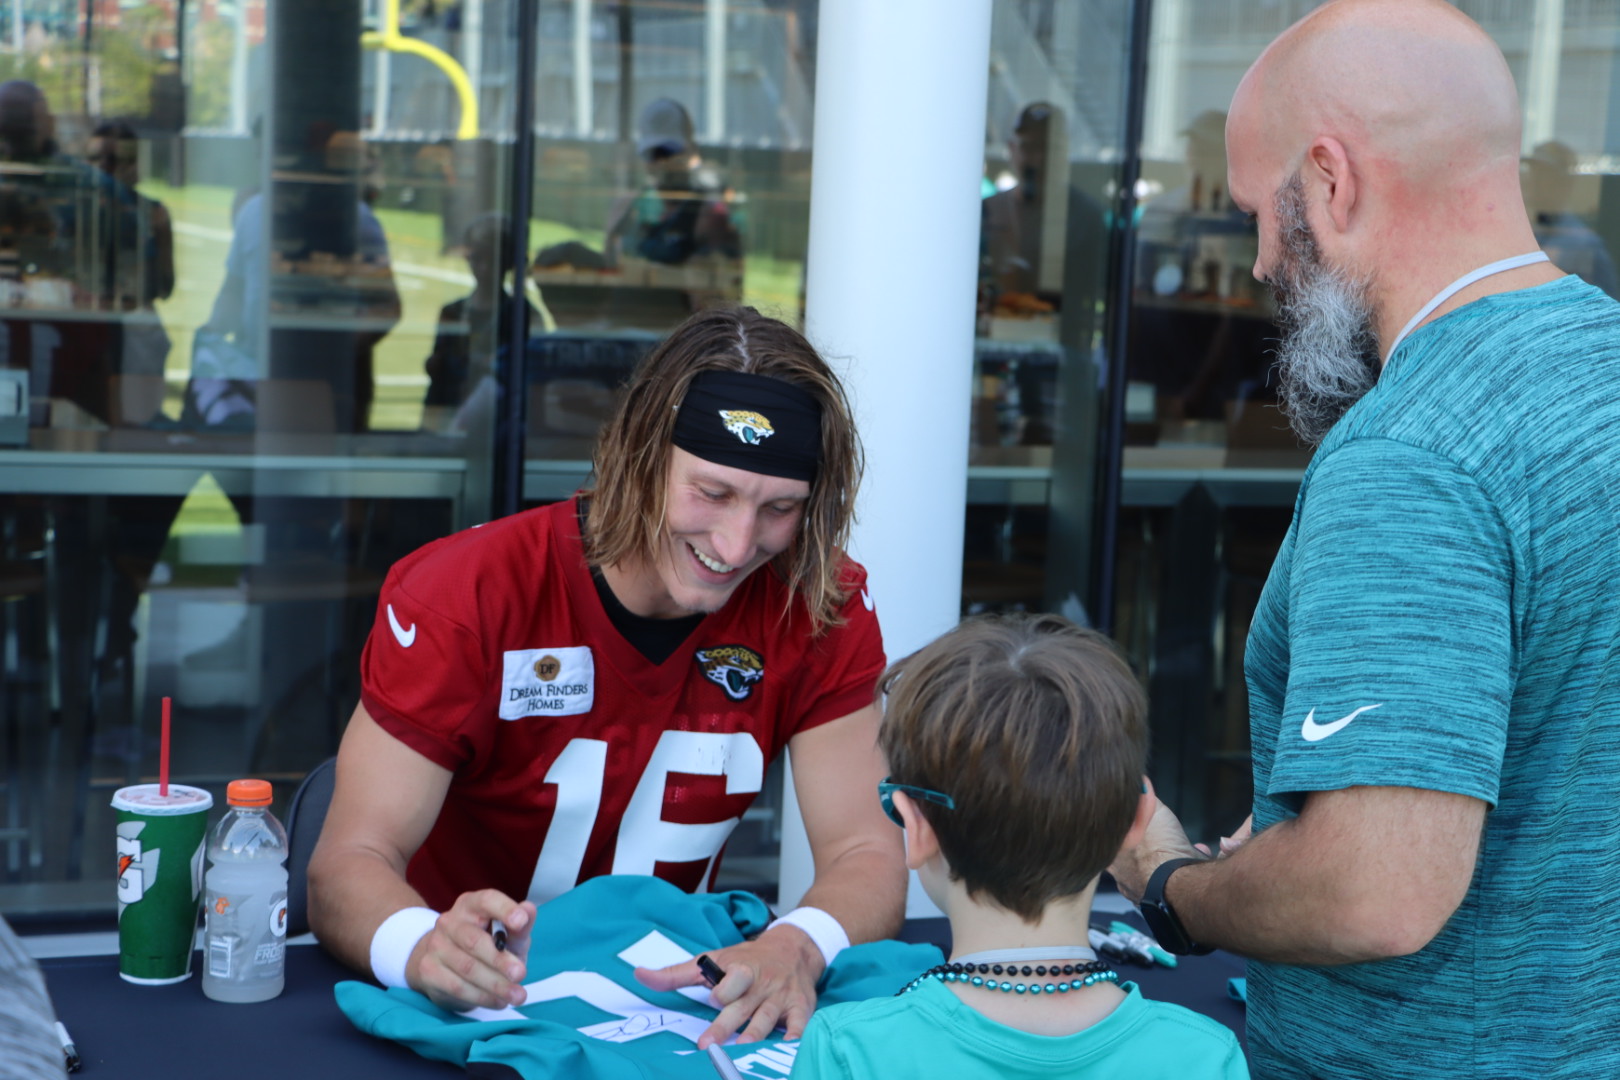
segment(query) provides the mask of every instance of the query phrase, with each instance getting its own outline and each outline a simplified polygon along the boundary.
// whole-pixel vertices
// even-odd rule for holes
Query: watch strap
[[[1142,908],[1152,906],[1167,925],[1168,934],[1162,934],[1161,938],[1167,937],[1171,940],[1161,940],[1160,944],[1168,951],[1182,955],[1203,955],[1213,951],[1213,947],[1196,943],[1187,932],[1165,895],[1168,880],[1175,871],[1188,864],[1205,862],[1210,860],[1194,857],[1183,857],[1165,861],[1158,866],[1150,876],[1142,897]]]

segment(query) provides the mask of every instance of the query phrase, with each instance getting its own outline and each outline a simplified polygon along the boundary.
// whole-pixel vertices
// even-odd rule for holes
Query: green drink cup
[[[111,799],[117,814],[117,830],[120,974],[126,981],[150,986],[180,982],[190,977],[202,887],[205,836],[212,796],[202,789],[170,783],[165,797],[156,783],[120,788]]]

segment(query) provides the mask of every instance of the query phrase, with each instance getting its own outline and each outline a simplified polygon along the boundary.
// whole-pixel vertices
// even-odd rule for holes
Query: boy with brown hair
[[[1248,1066],[1231,1030],[1176,1005],[1147,1001],[1133,984],[1122,984],[1085,944],[1097,878],[1123,847],[1138,842],[1156,805],[1143,777],[1148,742],[1144,696],[1133,674],[1106,638],[1054,615],[971,619],[888,669],[879,685],[887,701],[879,738],[893,775],[878,788],[884,808],[905,831],[908,864],[950,921],[953,945],[950,962],[920,974],[893,998],[830,1007],[813,1018],[795,1062],[795,1076],[917,1078],[990,1076],[1123,1075],[1144,1078],[1246,1078]]]

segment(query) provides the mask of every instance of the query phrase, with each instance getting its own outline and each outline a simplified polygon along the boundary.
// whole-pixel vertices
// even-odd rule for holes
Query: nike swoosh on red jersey
[[[391,630],[398,643],[404,648],[409,648],[413,645],[416,638],[417,628],[414,622],[408,629],[403,627],[397,618],[391,604],[387,606],[387,614]]]

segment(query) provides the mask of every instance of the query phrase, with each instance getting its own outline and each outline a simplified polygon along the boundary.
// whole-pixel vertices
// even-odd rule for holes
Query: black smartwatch
[[[1213,947],[1196,943],[1189,936],[1165,896],[1166,885],[1171,875],[1182,866],[1207,860],[1187,857],[1168,860],[1157,867],[1148,880],[1139,908],[1150,931],[1164,949],[1175,955],[1203,955],[1213,951]]]

